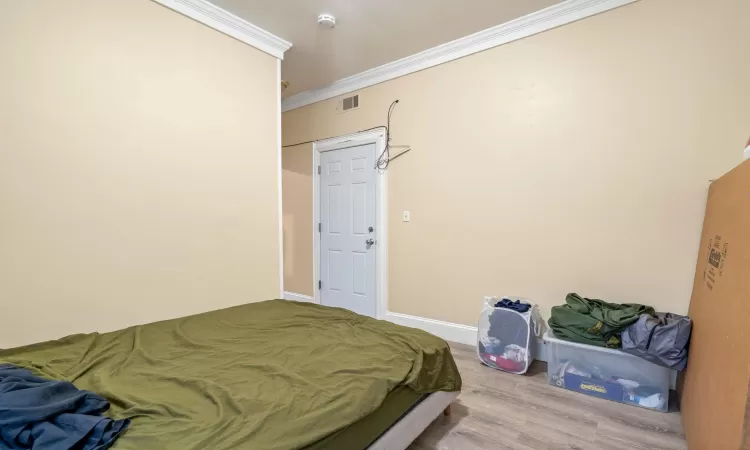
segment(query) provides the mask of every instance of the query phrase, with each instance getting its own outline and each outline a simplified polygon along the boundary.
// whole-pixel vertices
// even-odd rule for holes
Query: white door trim
[[[317,227],[320,222],[320,180],[318,172],[320,161],[321,152],[330,151],[374,143],[376,148],[376,159],[385,149],[385,129],[379,129],[373,131],[351,134],[319,141],[313,142],[313,165],[312,169],[313,181],[313,261],[314,274],[313,281],[314,303],[321,303],[320,292],[318,283],[320,279],[320,235]],[[388,303],[387,298],[388,288],[387,275],[388,223],[387,210],[388,171],[376,171],[376,267],[376,318],[382,319],[386,316]]]

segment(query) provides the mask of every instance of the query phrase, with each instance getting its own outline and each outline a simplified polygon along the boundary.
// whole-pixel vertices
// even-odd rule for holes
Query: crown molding
[[[502,24],[383,65],[334,82],[324,87],[299,93],[286,98],[282,102],[282,111],[288,111],[316,103],[448,62],[555,28],[638,1],[639,0],[568,0],[563,2]]]
[[[283,39],[205,0],[153,0],[153,1],[195,20],[205,25],[230,36],[238,40],[254,47],[279,59],[283,59],[284,53],[293,45]]]

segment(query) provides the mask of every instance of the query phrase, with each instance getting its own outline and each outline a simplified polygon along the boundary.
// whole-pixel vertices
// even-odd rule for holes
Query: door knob
[[[365,242],[368,247],[368,248],[373,245],[374,245],[375,241],[371,238],[370,238],[365,241]]]

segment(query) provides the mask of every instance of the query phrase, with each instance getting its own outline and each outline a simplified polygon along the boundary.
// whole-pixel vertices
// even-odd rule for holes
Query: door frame
[[[385,150],[385,128],[351,134],[313,142],[312,146],[313,158],[313,165],[312,169],[313,181],[313,280],[314,303],[321,304],[321,292],[317,286],[320,279],[320,243],[321,237],[317,227],[320,222],[320,176],[318,172],[322,152],[338,150],[375,143],[375,160]],[[388,286],[387,273],[388,241],[388,172],[376,170],[376,218],[375,231],[376,247],[375,264],[376,318],[383,319],[387,312],[387,300]]]

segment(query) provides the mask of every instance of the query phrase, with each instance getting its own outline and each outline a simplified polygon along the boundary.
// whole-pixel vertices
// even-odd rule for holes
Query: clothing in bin
[[[657,313],[656,316],[642,315],[637,322],[627,328],[622,334],[622,347],[623,351],[645,359],[661,366],[681,371],[686,370],[689,343],[692,327],[692,320],[686,316],[668,313]]]
[[[621,333],[628,327],[638,321],[641,315],[654,315],[655,311],[651,306],[636,304],[622,304],[610,303],[596,299],[584,298],[575,293],[567,294],[564,305],[553,307],[548,324],[558,338],[580,343],[611,348],[621,348]]]
[[[569,360],[562,364],[555,378],[555,384],[568,389],[586,393],[590,395],[653,409],[663,409],[666,405],[667,400],[657,387],[642,386],[639,382],[604,372],[599,367],[588,367]]]
[[[660,411],[668,411],[670,370],[619,350],[568,341],[558,338],[552,330],[548,330],[543,337],[547,347],[548,369],[548,379],[551,384],[588,395]]]
[[[519,298],[504,297],[499,299],[494,297],[488,297],[479,322],[477,350],[479,358],[484,364],[497,369],[518,374],[525,373],[534,358],[535,354],[539,320],[537,307],[529,302]]]
[[[573,342],[610,348],[620,348],[624,351],[664,367],[683,371],[687,364],[689,342],[692,328],[692,322],[689,317],[668,313],[657,313],[652,306],[637,304],[624,304],[610,303],[596,299],[584,298],[575,293],[567,294],[564,305],[553,307],[548,323],[557,338]]]

